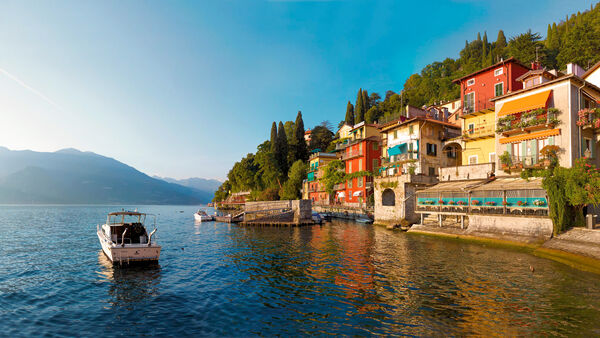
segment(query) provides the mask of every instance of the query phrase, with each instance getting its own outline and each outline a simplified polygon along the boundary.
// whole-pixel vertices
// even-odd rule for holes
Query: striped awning
[[[552,136],[560,135],[560,128],[555,128],[557,129],[544,130],[521,135],[517,135],[500,139],[499,143],[503,144],[520,142],[533,139],[537,139],[546,138]]]
[[[498,117],[504,116],[521,112],[523,112],[540,108],[546,108],[551,94],[552,90],[546,91],[524,97],[511,101],[505,102],[502,106],[498,112]]]

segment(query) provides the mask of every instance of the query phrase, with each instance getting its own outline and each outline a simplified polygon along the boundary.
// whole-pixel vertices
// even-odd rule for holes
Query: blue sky
[[[399,91],[407,77],[429,63],[456,56],[467,40],[473,40],[478,32],[487,31],[490,41],[495,40],[498,29],[503,29],[507,38],[530,29],[545,35],[547,24],[564,18],[566,14],[588,9],[593,1],[266,1],[3,1],[0,5],[0,147],[51,151],[71,147],[113,157],[149,174],[179,178],[198,177],[224,179],[231,165],[268,138],[272,120],[294,120],[298,110],[302,110],[306,128],[327,120],[335,124],[344,117],[347,100],[354,100],[359,87],[384,94],[386,90]]]

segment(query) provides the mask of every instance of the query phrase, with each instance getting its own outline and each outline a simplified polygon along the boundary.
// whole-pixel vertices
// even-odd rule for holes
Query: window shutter
[[[538,143],[537,139],[532,139],[534,140],[530,140],[532,152],[533,157],[532,162],[534,164],[538,162],[538,156],[539,158],[538,151]]]
[[[526,141],[522,141],[521,144],[521,152],[520,156],[522,156],[522,161],[525,158],[527,150],[527,143]]]

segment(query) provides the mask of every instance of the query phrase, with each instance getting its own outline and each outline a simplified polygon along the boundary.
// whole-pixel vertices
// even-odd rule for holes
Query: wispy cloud
[[[54,107],[62,111],[63,110],[61,106],[41,92],[30,86],[18,78],[7,71],[1,68],[0,69],[0,73],[4,75],[14,81],[22,87],[28,90],[40,98]]]

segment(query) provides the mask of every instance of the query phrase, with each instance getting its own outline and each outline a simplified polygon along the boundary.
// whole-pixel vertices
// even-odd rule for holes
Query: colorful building
[[[494,163],[496,159],[495,132],[495,122],[494,103],[489,100],[507,93],[522,89],[522,82],[518,81],[519,77],[527,73],[529,69],[513,58],[505,60],[453,81],[460,85],[461,91],[462,113],[460,114],[462,131],[461,148],[460,165],[470,165],[484,163]]]
[[[344,162],[346,174],[350,177],[344,184],[341,184],[336,187],[336,200],[344,204],[359,206],[364,204],[369,196],[373,194],[373,181],[372,174],[374,169],[378,167],[381,154],[380,143],[380,134],[376,125],[362,122],[353,127],[349,132],[349,138],[347,143],[343,145],[341,152],[341,158]]]
[[[336,154],[330,153],[318,152],[311,155],[309,161],[309,170],[307,176],[307,188],[308,194],[305,196],[315,204],[329,204],[330,200],[329,195],[325,189],[323,182],[321,180],[324,174],[324,169],[328,163],[337,159]]]
[[[443,148],[444,141],[453,138],[460,136],[460,128],[452,123],[430,117],[417,116],[410,118],[402,117],[379,127],[382,134],[382,151],[381,166],[378,170],[378,174],[382,176],[393,176],[405,174],[420,174],[434,177],[438,176],[438,168],[456,165],[457,155],[457,149],[452,147]]]
[[[502,160],[498,160],[498,165],[505,169],[519,169],[533,167],[543,167],[549,162],[543,155],[542,149],[547,146],[558,146],[559,165],[570,168],[576,159],[583,156],[591,157],[598,166],[599,151],[597,145],[597,129],[587,123],[578,123],[580,110],[597,107],[600,100],[600,88],[582,78],[584,71],[578,65],[568,64],[566,75],[555,70],[535,69],[521,76],[517,80],[521,82],[524,88],[493,99],[497,123],[496,152],[503,155]]]

